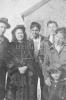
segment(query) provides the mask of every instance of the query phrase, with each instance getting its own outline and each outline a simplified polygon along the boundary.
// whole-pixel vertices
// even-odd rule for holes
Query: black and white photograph
[[[66,53],[66,0],[0,0],[0,100],[66,100]]]

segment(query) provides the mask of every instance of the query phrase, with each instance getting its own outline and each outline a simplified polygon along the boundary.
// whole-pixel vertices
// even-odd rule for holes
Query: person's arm
[[[8,66],[8,59],[9,53],[8,52],[9,44],[9,40],[8,39],[4,37],[5,43],[5,52],[4,50],[5,54],[4,55],[5,67],[7,73],[8,68],[7,64]]]
[[[41,64],[44,62],[44,39],[40,44],[40,48],[39,52],[38,56],[39,54],[39,60]]]
[[[8,43],[7,50],[7,65],[8,69],[13,67],[14,66],[14,62],[13,57],[14,59],[13,55],[14,57],[12,50],[13,49],[12,45],[13,47],[12,43]]]
[[[49,73],[47,71],[50,66],[50,62],[51,56],[50,57],[51,52],[50,54],[50,49],[48,45],[49,44],[44,44],[44,52],[45,56],[44,57],[44,61],[42,65],[42,70],[44,77],[45,82],[49,87],[51,85]]]
[[[47,41],[48,41],[45,36],[44,39],[41,41],[40,46],[39,55],[40,63],[43,64],[44,60],[44,58],[46,50]]]
[[[44,77],[45,80],[48,76],[48,75],[47,71],[50,65],[49,55],[47,54],[45,54],[44,61],[42,65],[42,69]]]

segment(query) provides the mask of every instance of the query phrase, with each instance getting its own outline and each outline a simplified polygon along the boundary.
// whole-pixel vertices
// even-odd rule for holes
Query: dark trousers
[[[41,100],[45,100],[44,90],[45,88],[44,77],[42,73],[42,69],[39,68],[38,73],[38,77],[40,77],[40,82],[41,94]]]
[[[41,92],[41,100],[45,100],[44,91],[45,88],[44,77],[42,74],[40,78],[40,82]]]
[[[13,86],[9,86],[6,90],[6,92],[5,96],[6,100],[16,100],[16,91],[14,87]]]
[[[13,74],[14,75],[13,78],[12,78],[12,75],[11,78],[12,78],[12,80],[9,80],[9,84],[7,84],[7,90],[6,90],[6,100],[28,100],[28,95],[27,95],[27,77],[26,74],[22,74],[21,75],[16,73],[16,74]],[[17,75],[19,75],[17,76]],[[19,76],[19,77],[18,77]]]
[[[47,87],[45,87],[44,78],[41,67],[40,68],[40,63],[38,61],[36,64],[36,70],[37,76],[36,80],[37,78],[36,82],[38,82],[38,76],[40,78],[40,82],[41,94],[41,100],[48,100],[44,98],[46,98],[44,94],[46,93],[44,92],[48,90],[47,89]],[[49,92],[47,92],[47,93],[48,93]]]

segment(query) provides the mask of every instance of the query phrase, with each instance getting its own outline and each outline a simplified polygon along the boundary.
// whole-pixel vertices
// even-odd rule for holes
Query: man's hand
[[[51,86],[51,82],[49,77],[45,79],[45,84],[49,86]]]
[[[22,66],[24,67],[20,67],[18,68],[21,74],[24,74],[26,72],[27,68],[27,66]]]

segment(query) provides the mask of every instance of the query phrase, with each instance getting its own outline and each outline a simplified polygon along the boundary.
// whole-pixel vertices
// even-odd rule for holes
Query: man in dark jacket
[[[41,25],[37,22],[32,22],[30,28],[30,30],[32,34],[32,38],[34,45],[34,54],[36,65],[35,65],[37,77],[35,77],[36,81],[36,88],[35,88],[37,92],[39,91],[37,91],[38,87],[40,88],[40,92],[39,90],[40,94],[39,92],[40,97],[39,95],[40,99],[44,100],[43,99],[42,94],[43,80],[42,70],[40,62],[40,57],[39,53],[40,49],[40,45],[41,43],[44,38],[40,33],[41,27]],[[38,86],[38,83],[40,83],[40,85]],[[37,99],[38,99],[38,98],[37,97]],[[38,93],[37,93],[37,94],[38,94]]]
[[[54,35],[56,34],[55,31],[58,27],[58,25],[56,21],[53,21],[51,20],[47,22],[47,33],[48,37],[46,37],[45,36],[44,41],[41,42],[40,48],[40,52],[42,64],[44,63],[44,58],[46,54],[46,52],[48,52],[49,51],[51,46],[53,45],[54,39]],[[49,79],[47,79],[46,81],[44,72],[43,67],[44,67],[43,65],[42,69],[44,77],[44,84],[45,82],[43,90],[44,92],[43,91],[43,95],[45,99],[46,100],[47,100],[48,96],[48,86],[46,85],[50,85]]]
[[[10,28],[10,25],[8,23],[8,19],[6,18],[0,18],[0,100],[4,100],[5,94],[5,80],[6,76],[5,78],[7,69],[6,65],[7,61],[7,48],[9,43],[7,39],[4,37],[4,32],[5,34],[6,29]]]

